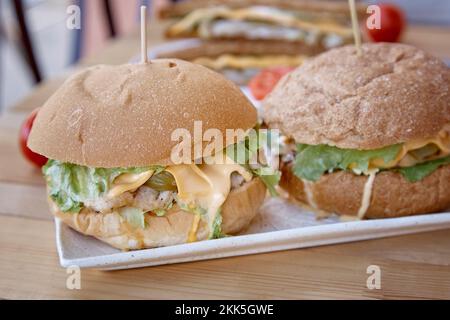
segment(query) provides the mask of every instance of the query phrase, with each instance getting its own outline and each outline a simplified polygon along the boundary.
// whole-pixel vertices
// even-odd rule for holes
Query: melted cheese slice
[[[247,182],[253,179],[252,174],[226,156],[222,157],[215,162],[209,163],[220,163],[219,160],[225,160],[225,164],[184,165],[170,166],[166,170],[174,176],[178,190],[178,199],[185,205],[193,209],[200,207],[206,210],[205,216],[195,215],[191,229],[188,235],[188,241],[193,242],[197,240],[196,236],[201,218],[204,218],[207,222],[210,234],[213,232],[212,226],[219,210],[227,198],[231,189],[231,173],[236,172],[242,175]],[[116,197],[125,192],[137,189],[150,179],[154,172],[152,169],[138,174],[129,173],[120,175],[115,179],[111,188],[107,195],[109,199]]]
[[[113,182],[113,184],[107,195],[107,198],[111,199],[125,192],[137,189],[150,179],[154,172],[153,170],[149,170],[138,174],[129,173],[123,174],[117,177]]]
[[[312,191],[313,182],[303,179],[302,180],[304,187],[305,195],[306,193],[307,204],[313,208],[311,209],[318,210],[318,207],[315,201],[313,192]]]
[[[269,7],[256,6],[240,9],[233,9],[225,7],[215,7],[198,9],[189,14],[180,21],[168,29],[168,34],[172,36],[178,36],[187,33],[191,33],[203,22],[212,21],[216,19],[222,19],[242,21],[252,21],[256,20],[288,27],[293,27],[308,31],[327,33],[332,33],[343,36],[351,36],[352,30],[348,27],[332,21],[310,21],[302,20],[291,13],[291,12]]]
[[[201,219],[200,215],[196,214],[198,215],[194,215],[194,220],[190,232],[189,230],[188,238],[187,242],[192,243],[190,242],[195,242],[197,239],[197,233],[200,221],[201,221]]]
[[[450,124],[444,127],[435,138],[414,140],[403,144],[402,148],[396,158],[392,161],[386,164],[382,159],[373,159],[370,164],[372,168],[381,168],[406,167],[413,166],[420,163],[448,156],[450,153]],[[421,156],[420,154],[416,153],[412,154],[412,152],[428,146],[429,145],[435,145],[439,151],[432,155],[425,154]]]
[[[224,54],[216,58],[204,57],[200,57],[194,60],[193,62],[215,70],[230,68],[234,69],[265,68],[273,66],[299,66],[305,61],[306,57],[301,55],[292,56],[286,55],[273,55],[251,56],[241,56],[228,54]]]
[[[178,189],[178,200],[189,207],[200,207],[206,210],[206,214],[202,217],[207,223],[210,236],[213,233],[212,226],[219,210],[227,198],[231,189],[231,173],[236,172],[241,174],[248,183],[252,178],[252,174],[248,172],[245,168],[235,163],[230,159],[226,157],[226,164],[198,165],[183,165],[171,166],[165,169],[174,176]],[[193,224],[188,236],[188,242],[196,241],[196,235],[200,219],[194,219]]]
[[[371,197],[372,197],[373,186],[375,179],[378,170],[372,170],[369,172],[369,176],[367,181],[364,187],[362,199],[361,203],[361,207],[359,208],[358,213],[357,215],[358,219],[363,219],[367,212],[370,206]]]

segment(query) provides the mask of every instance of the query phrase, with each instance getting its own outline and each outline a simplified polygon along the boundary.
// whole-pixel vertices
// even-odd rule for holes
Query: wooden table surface
[[[369,299],[389,298],[394,299],[409,298],[450,299],[450,230],[446,230],[377,240],[224,259],[112,272],[81,270],[81,290],[66,289],[67,271],[60,267],[55,246],[54,223],[47,207],[44,183],[40,173],[25,162],[19,152],[17,143],[19,126],[29,111],[42,104],[61,83],[61,78],[48,81],[40,86],[28,97],[0,118],[0,299],[28,298],[37,299],[79,299],[133,298],[144,299],[210,299],[219,298],[256,299],[277,298],[298,299],[302,298]],[[412,43],[444,58],[450,58],[450,30],[433,27],[414,27],[409,30],[405,37],[405,42]],[[137,34],[111,42],[100,54],[84,60],[77,68],[99,63],[114,64],[124,63],[139,52],[139,40]],[[365,286],[368,276],[366,272],[368,265],[378,265],[381,269],[381,290],[370,290]],[[161,26],[151,26],[150,41],[153,45],[161,41]]]

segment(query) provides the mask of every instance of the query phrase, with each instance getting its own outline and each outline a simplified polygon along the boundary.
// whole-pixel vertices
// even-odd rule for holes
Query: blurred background
[[[151,20],[156,15],[158,10],[170,1],[140,0],[81,0],[77,1],[65,0],[0,0],[0,112],[4,111],[20,101],[41,81],[65,74],[82,59],[94,55],[105,47],[109,40],[123,37],[136,32],[139,20],[139,5],[144,4],[149,5]],[[393,0],[391,1],[364,1],[368,4],[383,3],[393,3],[403,10],[409,25],[432,25],[448,28],[450,24],[450,1],[444,0]],[[71,30],[66,27],[68,14],[66,9],[74,3],[81,8],[81,30]]]

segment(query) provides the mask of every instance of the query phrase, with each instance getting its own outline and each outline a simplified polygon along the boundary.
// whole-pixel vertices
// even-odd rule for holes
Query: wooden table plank
[[[65,270],[59,267],[54,242],[54,224],[50,221],[0,216],[0,274],[0,298],[8,299],[28,297],[48,299],[63,298],[105,299],[109,298],[166,299],[188,298],[197,299],[228,298],[249,299],[269,299],[330,298],[334,299],[389,298],[450,298],[450,269],[447,264],[433,264],[408,258],[408,251],[394,259],[385,256],[385,252],[404,250],[404,244],[408,242],[410,248],[426,251],[429,239],[448,240],[448,231],[431,232],[422,234],[348,244],[216,260],[132,270],[105,272],[93,270],[82,270],[81,277],[82,289],[76,292],[65,288],[67,276]],[[372,264],[380,265],[382,272],[382,289],[370,291],[366,287],[366,267]],[[404,257],[408,260],[406,269]]]
[[[36,186],[20,184],[0,182],[0,215],[9,215],[19,217],[28,217],[37,219],[50,220],[52,219],[46,199],[47,199],[46,190],[43,186]]]

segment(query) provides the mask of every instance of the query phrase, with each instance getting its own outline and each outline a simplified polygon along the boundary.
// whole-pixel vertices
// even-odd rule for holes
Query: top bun
[[[202,121],[203,131],[213,127],[219,130],[225,135],[226,129],[251,129],[257,121],[257,115],[253,106],[235,85],[218,74],[204,67],[176,59],[163,60],[154,60],[147,64],[112,66],[98,66],[88,69],[69,78],[62,86],[46,103],[39,112],[32,129],[28,142],[29,147],[34,151],[51,159],[92,167],[133,167],[157,164],[166,165],[171,164],[170,157],[172,149],[180,141],[171,141],[171,133],[178,128],[188,129],[194,141],[194,121]]]
[[[348,46],[332,50],[316,57],[283,78],[263,103],[265,121],[270,127],[280,129],[284,134],[294,138],[296,142],[314,145],[323,144],[352,149],[374,149],[418,139],[434,137],[450,120],[450,71],[443,62],[419,49],[407,45],[383,43],[379,44],[364,44],[362,48],[363,54],[359,57],[354,46]]]

